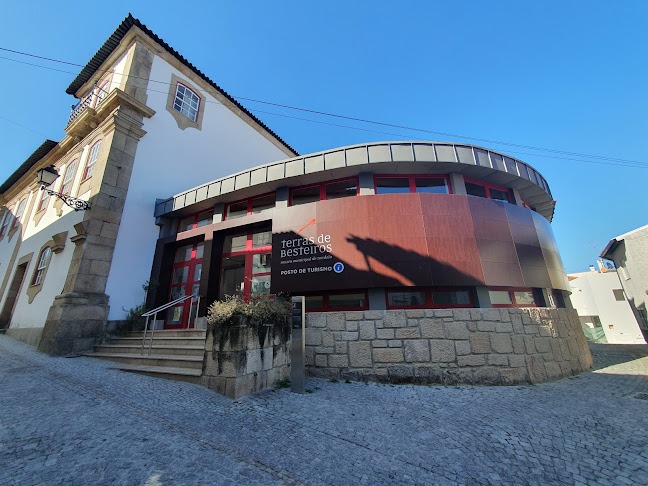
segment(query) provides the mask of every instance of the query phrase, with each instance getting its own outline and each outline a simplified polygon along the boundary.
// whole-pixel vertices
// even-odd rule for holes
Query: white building
[[[59,355],[89,348],[100,338],[107,321],[124,318],[124,308],[136,307],[143,299],[142,285],[149,279],[159,229],[151,216],[156,195],[177,193],[189,187],[259,164],[297,155],[295,151],[246,109],[134,17],[128,15],[65,91],[80,100],[68,119],[63,140],[44,142],[0,187],[0,329],[47,352]],[[36,172],[52,165],[61,175],[49,189],[90,202],[90,211],[75,211],[58,198],[41,191],[36,181]]]
[[[623,290],[619,277],[615,270],[602,272],[592,270],[587,272],[575,273],[568,276],[572,292],[570,297],[573,306],[577,311],[583,327],[590,339],[604,334],[606,342],[612,344],[645,344],[644,338]]]

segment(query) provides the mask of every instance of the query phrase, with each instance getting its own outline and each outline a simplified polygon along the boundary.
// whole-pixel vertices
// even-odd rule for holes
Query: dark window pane
[[[390,177],[376,177],[376,194],[404,193],[410,192],[409,180],[408,178]]]
[[[181,219],[178,224],[178,232],[181,232],[193,229],[194,221],[195,219],[193,215],[192,216],[185,218]]]
[[[336,308],[365,308],[365,294],[361,293],[355,293],[353,294],[345,294],[329,295],[329,307],[333,309]]]
[[[239,256],[225,257],[223,260],[221,282],[221,286],[219,294],[219,299],[223,299],[228,295],[243,295],[243,291],[245,260],[245,256],[241,255]]]
[[[390,307],[396,307],[419,306],[426,304],[426,299],[425,292],[421,291],[410,291],[398,292],[388,291],[388,303]]]
[[[432,292],[432,296],[434,305],[440,306],[471,305],[470,292],[467,290],[462,290],[460,291],[436,291]]]
[[[252,260],[252,275],[255,275],[265,273],[269,273],[271,270],[271,256],[270,252],[265,254],[254,254]]]
[[[275,195],[274,194],[256,198],[252,199],[252,213],[255,214],[271,209],[275,207]]]
[[[297,189],[293,189],[291,192],[291,204],[296,205],[308,203],[318,201],[320,200],[320,186],[315,186],[311,187]]]
[[[212,224],[213,220],[213,211],[205,211],[207,212],[199,213],[198,218],[197,227],[201,227],[210,224]]]
[[[496,200],[500,200],[508,202],[510,202],[508,191],[503,191],[498,189],[490,188],[489,190],[490,194],[490,198]]]
[[[486,189],[484,186],[475,184],[469,182],[465,182],[466,191],[468,195],[470,195],[487,198],[487,195]]]
[[[185,266],[174,269],[173,274],[172,280],[172,284],[181,284],[186,283],[188,276],[189,267],[188,266]]]
[[[226,219],[230,219],[239,218],[247,215],[247,208],[248,204],[246,200],[238,203],[229,204],[227,208]]]
[[[624,291],[621,289],[613,289],[613,293],[616,301],[624,301],[625,299]]]
[[[191,254],[193,249],[193,245],[188,245],[177,249],[176,252],[174,261],[177,262],[175,263],[189,261],[191,258]]]
[[[203,258],[204,252],[204,243],[198,243],[196,246],[196,254],[195,258],[198,259]]]
[[[332,199],[353,196],[357,196],[357,185],[355,180],[349,180],[347,181],[343,181],[327,184],[325,188],[326,194],[326,199]]]
[[[308,311],[319,310],[323,308],[324,304],[324,300],[323,296],[305,296],[305,310]]]
[[[266,296],[270,294],[270,285],[271,275],[263,275],[261,276],[253,276],[251,280],[251,298]]]
[[[416,192],[421,193],[428,193],[447,194],[448,192],[445,179],[441,178],[415,178]]]

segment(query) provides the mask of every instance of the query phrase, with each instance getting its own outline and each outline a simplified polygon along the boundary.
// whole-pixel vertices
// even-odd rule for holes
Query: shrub
[[[289,303],[279,298],[262,299],[246,302],[240,296],[228,296],[222,301],[216,301],[208,307],[207,320],[211,327],[215,327],[227,325],[237,325],[242,319],[252,324],[274,324],[279,325],[285,323],[287,318],[291,315],[291,308]]]

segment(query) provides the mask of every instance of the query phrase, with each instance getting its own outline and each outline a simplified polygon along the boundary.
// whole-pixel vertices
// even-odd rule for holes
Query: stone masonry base
[[[504,384],[537,383],[566,377],[589,369],[593,363],[576,311],[565,309],[535,308],[476,309],[433,309],[311,313],[307,314],[306,333],[306,363],[308,372],[317,377],[400,383],[483,384],[487,385]]]

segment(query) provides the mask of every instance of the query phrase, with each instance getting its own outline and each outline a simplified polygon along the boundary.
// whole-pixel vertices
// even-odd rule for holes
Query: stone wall
[[[308,372],[314,376],[390,382],[497,384],[537,383],[573,375],[591,367],[592,359],[576,311],[567,309],[525,308],[478,309],[436,309],[311,313],[307,314],[306,343],[306,364]]]
[[[232,398],[237,398],[275,386],[277,380],[288,380],[290,372],[290,346],[291,330],[289,325],[280,326],[268,325],[245,325],[243,326],[229,326],[217,327],[213,332],[208,330],[206,344],[205,360],[203,368],[202,384],[211,389]]]

